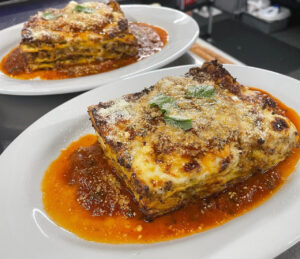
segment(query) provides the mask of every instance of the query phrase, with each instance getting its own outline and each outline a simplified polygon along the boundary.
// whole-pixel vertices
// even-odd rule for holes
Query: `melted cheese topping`
[[[79,4],[77,2],[71,1],[64,9],[49,9],[39,12],[26,23],[24,29],[24,38],[29,38],[33,41],[43,41],[46,39],[59,42],[63,40],[67,41],[72,40],[74,36],[73,33],[84,32],[90,32],[85,36],[91,39],[96,39],[100,38],[99,32],[103,35],[107,34],[113,30],[119,30],[118,23],[121,19],[125,19],[124,15],[120,9],[114,9],[112,6],[97,2],[86,2],[79,5],[90,9],[93,11],[88,13],[75,11],[75,7]],[[51,12],[56,18],[45,20],[43,16],[45,12]],[[85,37],[83,33],[81,37]]]
[[[289,136],[291,141],[295,138],[293,133],[297,130],[290,121],[288,123],[290,127],[284,134],[271,129],[271,121],[276,117],[283,117],[279,115],[274,115],[268,110],[260,111],[255,105],[246,103],[234,96],[216,87],[215,100],[203,98],[186,98],[187,89],[193,85],[199,85],[199,83],[191,79],[177,77],[163,78],[156,84],[155,88],[149,95],[142,97],[136,105],[121,98],[107,109],[99,109],[97,113],[105,118],[111,127],[106,137],[127,144],[132,156],[132,165],[141,175],[146,183],[151,185],[151,179],[170,180],[175,183],[182,184],[194,174],[189,172],[188,177],[182,177],[184,164],[189,161],[189,157],[181,157],[189,154],[188,146],[199,149],[207,155],[201,155],[200,163],[202,168],[201,173],[195,171],[195,178],[203,175],[218,173],[220,166],[220,160],[229,156],[238,157],[240,152],[231,152],[235,148],[230,140],[241,140],[245,146],[262,137],[267,144],[272,139],[271,147],[276,148],[276,144],[282,137]],[[161,112],[156,108],[150,108],[149,101],[159,93],[163,93],[175,99],[180,109],[175,110],[171,113],[192,119],[193,131],[187,132],[181,129],[166,124],[162,120],[155,128],[155,134],[149,134],[143,138],[138,137],[131,142],[129,134],[125,139],[124,134],[120,134],[126,126],[132,125],[138,131],[146,127],[145,117],[149,116],[153,118],[161,117]],[[171,166],[169,172],[164,168],[166,164],[159,165],[153,158],[153,147],[161,141],[167,140],[165,147],[176,148],[174,152],[162,155]],[[281,146],[283,153],[290,147]],[[245,93],[254,94],[256,93],[246,89]],[[217,142],[210,147],[211,140]],[[206,82],[202,84],[215,84],[212,82]],[[237,166],[236,162],[231,165]],[[142,143],[142,138],[146,143]],[[232,170],[228,167],[227,171]],[[257,156],[258,152],[253,155]],[[227,144],[229,140],[231,144]]]

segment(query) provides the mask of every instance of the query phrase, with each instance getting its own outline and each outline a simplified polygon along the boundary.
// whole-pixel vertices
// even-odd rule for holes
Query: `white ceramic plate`
[[[187,51],[197,38],[199,33],[199,29],[197,24],[194,19],[187,15],[174,9],[162,7],[157,7],[145,5],[123,5],[122,9],[129,21],[138,21],[143,22],[164,28],[168,32],[169,40],[166,46],[159,52],[145,59],[138,62],[109,72],[93,75],[78,78],[59,80],[41,80],[37,79],[31,80],[23,80],[13,79],[0,72],[0,94],[19,95],[43,95],[58,94],[82,91],[92,89],[109,82],[143,72],[155,69],[165,65],[176,59]],[[11,49],[19,44],[20,40],[21,30],[24,24],[18,24],[7,29],[0,31],[1,44],[0,47],[0,58],[6,55]]]
[[[0,157],[0,202],[1,206],[0,221],[0,258],[90,258],[184,258],[270,258],[280,253],[300,240],[300,200],[299,196],[300,182],[300,167],[292,176],[289,182],[265,204],[238,218],[224,225],[206,232],[173,241],[147,245],[109,245],[85,241],[57,226],[48,218],[43,209],[41,198],[40,184],[44,173],[50,162],[56,158],[64,147],[84,134],[94,132],[89,121],[87,113],[87,107],[100,101],[106,101],[130,93],[137,92],[148,86],[152,85],[161,78],[168,75],[182,75],[186,73],[190,66],[182,66],[150,72],[127,79],[118,81],[93,90],[77,97],[58,107],[44,116],[24,131],[4,152]],[[300,81],[275,73],[255,68],[231,65],[224,66],[243,84],[260,88],[269,92],[300,113]]]

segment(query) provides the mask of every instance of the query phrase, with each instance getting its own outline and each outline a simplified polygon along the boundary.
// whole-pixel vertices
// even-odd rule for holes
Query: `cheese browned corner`
[[[128,22],[118,3],[114,0],[108,0],[97,2],[87,2],[80,4],[76,2],[72,1],[63,9],[56,9],[52,8],[41,11],[31,17],[24,25],[20,47],[27,64],[27,70],[32,71],[44,69],[58,69],[62,71],[76,65],[86,64],[86,67],[92,74],[94,62],[137,56],[138,51],[136,38],[128,29]],[[72,72],[77,75],[84,72],[82,67]]]
[[[121,98],[89,107],[89,114],[94,127],[99,135],[99,141],[106,155],[117,170],[118,175],[122,178],[133,195],[140,209],[149,220],[176,209],[197,197],[205,197],[221,191],[228,186],[241,181],[258,172],[263,173],[287,157],[298,144],[298,132],[293,124],[278,107],[274,100],[261,92],[252,90],[239,84],[217,61],[205,62],[202,67],[191,68],[185,76],[163,78],[153,86],[138,93],[126,95]]]

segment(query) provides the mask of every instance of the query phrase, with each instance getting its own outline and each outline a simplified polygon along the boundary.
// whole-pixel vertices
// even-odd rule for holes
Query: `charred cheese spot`
[[[128,161],[123,157],[119,156],[121,157],[118,157],[117,161],[120,165],[126,167],[124,168],[130,169],[131,167],[131,165],[125,161]]]
[[[265,97],[263,101],[263,109],[266,109],[268,107],[275,109],[277,106],[276,102],[270,97]]]
[[[165,183],[164,190],[167,191],[171,190],[172,184],[172,182],[170,181],[168,181]]]
[[[288,126],[287,122],[283,119],[278,117],[276,117],[274,121],[271,122],[272,126],[272,129],[275,131],[281,131],[290,127]]]
[[[257,141],[259,145],[260,144],[261,145],[265,143],[265,140],[261,138],[260,137]]]
[[[198,162],[194,160],[193,160],[189,162],[184,165],[184,170],[185,172],[189,172],[195,170],[200,171],[200,166]]]
[[[231,159],[231,157],[229,156],[227,157],[221,161],[220,166],[220,172],[225,171],[223,170],[227,170],[226,169],[230,163]]]

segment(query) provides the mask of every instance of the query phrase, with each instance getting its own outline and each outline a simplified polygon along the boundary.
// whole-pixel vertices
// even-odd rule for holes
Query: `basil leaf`
[[[178,109],[178,107],[174,99],[161,93],[151,99],[149,103],[151,107],[158,106],[161,111],[162,111],[164,115],[164,119],[165,123],[175,127],[180,128],[184,130],[188,130],[192,128],[192,120],[190,119],[178,116],[173,116],[169,115],[172,109]]]
[[[184,118],[186,117],[174,116],[164,115],[164,117],[165,123],[175,127],[180,128],[184,130],[188,130],[192,128],[192,119]]]
[[[91,8],[82,6],[83,5],[77,5],[74,9],[74,11],[79,12],[87,13],[91,13],[95,12],[95,10]]]
[[[164,112],[169,112],[170,108],[175,107],[176,107],[176,104],[172,97],[164,95],[165,94],[158,94],[158,95],[152,98],[149,103],[150,105],[150,107],[158,106],[161,111]]]
[[[56,14],[56,15],[51,12],[47,11],[42,14],[42,18],[45,20],[52,20],[57,18],[61,16],[63,14]]]
[[[186,96],[190,98],[212,98],[214,95],[214,90],[215,92],[214,86],[210,85],[199,85],[197,86],[192,86],[188,88],[188,92],[187,92]]]

